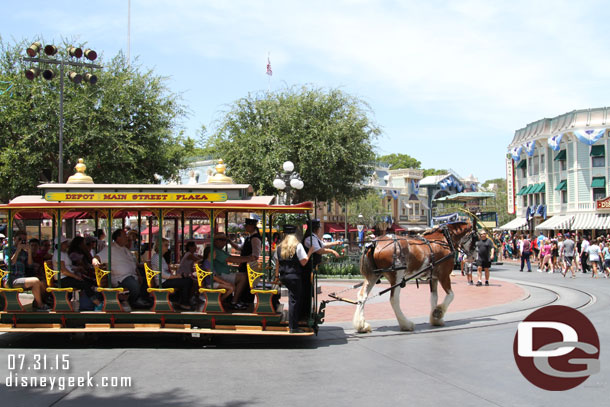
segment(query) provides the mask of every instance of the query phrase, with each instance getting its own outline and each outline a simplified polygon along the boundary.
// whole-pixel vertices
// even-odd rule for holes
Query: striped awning
[[[555,189],[557,191],[567,191],[567,180],[561,180],[560,182]]]
[[[516,230],[524,228],[527,226],[527,222],[526,218],[522,217],[518,217],[503,225],[501,226],[497,229],[504,230]]]
[[[557,230],[570,229],[573,220],[575,215],[556,215],[541,223],[534,228],[537,230]]]
[[[610,214],[606,213],[579,213],[574,215],[574,220],[569,229],[575,230],[598,229],[610,229]]]
[[[525,194],[525,193],[528,188],[528,186],[522,186],[522,187],[516,194],[516,196],[521,196],[521,195]]]

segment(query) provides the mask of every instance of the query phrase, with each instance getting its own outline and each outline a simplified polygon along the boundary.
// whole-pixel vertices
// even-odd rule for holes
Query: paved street
[[[390,312],[385,319],[372,319],[373,334],[355,335],[348,321],[331,320],[332,306],[328,310],[329,320],[322,326],[319,337],[303,338],[218,337],[210,342],[184,341],[181,336],[127,335],[101,336],[96,340],[66,336],[6,334],[0,336],[0,373],[3,385],[8,374],[7,355],[47,355],[50,360],[61,354],[69,354],[70,369],[60,375],[92,375],[96,379],[106,376],[130,376],[133,384],[129,389],[89,388],[60,390],[0,387],[2,406],[117,406],[141,404],[148,406],[183,405],[237,406],[260,405],[343,405],[358,406],[397,403],[416,406],[437,405],[486,406],[548,406],[605,405],[610,381],[610,330],[607,319],[610,302],[610,279],[592,280],[589,275],[579,275],[576,280],[540,273],[519,273],[515,265],[507,264],[492,268],[492,283],[514,286],[526,293],[504,304],[468,310],[450,309],[445,328],[431,328],[424,313],[410,313],[417,324],[415,333],[400,333]],[[595,325],[601,340],[601,372],[589,378],[583,385],[567,392],[549,392],[538,389],[523,378],[515,365],[512,348],[517,324],[534,309],[547,304],[569,305],[582,311]],[[471,287],[463,287],[463,278],[455,278],[457,295],[467,296]],[[40,375],[59,376],[56,371],[45,371]],[[19,374],[28,375],[27,371],[14,370]]]

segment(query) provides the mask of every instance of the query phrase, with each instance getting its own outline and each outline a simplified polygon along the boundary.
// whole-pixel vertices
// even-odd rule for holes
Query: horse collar
[[[447,225],[443,225],[441,228],[441,229],[446,240],[450,247],[451,252],[453,253],[456,251],[455,248],[453,241],[453,240],[447,227],[445,226]]]

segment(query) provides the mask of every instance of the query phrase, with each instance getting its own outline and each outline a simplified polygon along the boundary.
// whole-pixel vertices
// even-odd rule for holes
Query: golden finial
[[[218,163],[215,167],[216,168],[216,172],[213,176],[208,178],[208,183],[233,183],[233,182],[232,178],[225,175],[224,173],[226,170],[226,165],[225,165],[223,160],[219,158]]]
[[[68,178],[67,183],[70,184],[90,184],[94,183],[91,177],[85,174],[86,166],[83,159],[79,158],[76,166],[75,167],[76,173]]]

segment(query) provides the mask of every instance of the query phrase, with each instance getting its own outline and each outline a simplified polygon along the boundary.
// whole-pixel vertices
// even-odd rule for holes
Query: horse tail
[[[360,272],[363,277],[367,277],[371,273],[374,268],[373,266],[374,262],[374,258],[375,245],[367,245],[363,250],[360,260]]]

